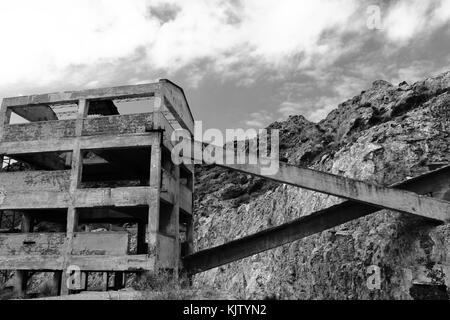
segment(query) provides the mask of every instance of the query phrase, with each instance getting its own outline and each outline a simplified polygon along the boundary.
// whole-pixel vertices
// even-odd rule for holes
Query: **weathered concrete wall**
[[[108,135],[139,133],[144,133],[146,128],[152,127],[153,121],[153,113],[144,113],[140,114],[135,114],[111,116],[101,116],[84,120],[82,135],[88,136],[93,135],[110,134]],[[58,121],[49,121],[20,124],[7,125],[5,128],[5,135],[3,141],[22,141],[41,140],[62,138],[75,137],[75,120],[60,120]]]
[[[33,171],[11,172],[0,172],[0,189],[7,191],[29,192],[36,191],[65,191],[69,189],[70,181],[70,170],[59,170],[55,171]]]
[[[3,141],[26,141],[35,140],[52,139],[70,137],[75,137],[75,120],[62,120],[60,121],[56,121],[34,122],[30,123],[18,124],[7,125],[5,128],[5,133]]]
[[[143,113],[141,114],[135,114],[112,116],[100,117],[92,118],[84,120],[82,135],[92,135],[107,134],[111,135],[133,133],[144,133],[146,128],[147,127],[151,127],[153,123],[153,113]]]
[[[0,256],[27,255],[59,255],[62,251],[65,238],[65,233],[33,233],[28,234],[22,233],[24,234],[12,234],[0,235]]]
[[[66,233],[20,233],[16,234],[8,234],[0,235],[0,256],[29,255],[61,255],[64,251],[64,246],[66,239]],[[74,237],[72,255],[114,255],[118,256],[128,254],[128,232],[109,232],[83,233],[75,233]]]

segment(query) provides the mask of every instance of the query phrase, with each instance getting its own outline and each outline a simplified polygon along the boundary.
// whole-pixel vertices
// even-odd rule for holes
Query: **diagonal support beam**
[[[282,183],[336,196],[342,198],[372,205],[377,207],[420,216],[446,222],[450,220],[450,202],[419,195],[413,192],[379,186],[361,181],[340,176],[307,168],[303,168],[287,164],[288,163],[278,162],[279,168],[277,172],[271,175],[263,174],[264,170],[259,164],[226,164],[226,161],[219,161],[222,163],[214,163],[218,166]],[[202,143],[195,141],[193,143],[193,157],[195,161],[201,161],[202,152],[195,152],[195,150],[203,150],[206,146]],[[208,148],[215,148],[217,152],[223,152],[225,159],[234,159],[235,155],[233,151],[224,150],[209,144]],[[260,158],[258,163],[267,163],[271,161],[278,161],[278,159]],[[183,156],[188,159],[187,155]]]
[[[244,173],[251,174],[278,182],[295,186],[351,200],[373,205],[378,207],[416,215],[441,221],[450,221],[450,202],[419,195],[413,192],[383,187],[352,179],[310,169],[302,168],[297,167],[280,162],[280,167],[277,173],[271,176],[265,176],[259,173],[259,169],[253,165],[219,165],[227,168],[236,170]]]
[[[342,203],[311,214],[282,225],[262,231],[252,235],[209,249],[200,251],[191,255],[187,256],[183,259],[184,267],[192,274],[198,273],[272,249],[277,247],[309,236],[337,226],[347,222],[374,213],[380,209],[374,206],[351,201],[347,201]],[[391,186],[392,188],[414,192],[421,194],[437,195],[444,194],[450,190],[450,165],[441,169],[436,170],[412,179]],[[430,222],[436,223],[436,221],[429,219]]]

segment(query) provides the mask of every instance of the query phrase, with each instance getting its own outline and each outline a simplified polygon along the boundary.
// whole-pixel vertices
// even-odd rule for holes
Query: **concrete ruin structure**
[[[124,287],[124,273],[135,273],[163,269],[178,272],[181,257],[192,251],[192,217],[193,167],[174,164],[171,159],[171,135],[175,128],[183,128],[193,133],[194,121],[182,88],[167,80],[162,80],[157,83],[7,98],[3,99],[0,114],[0,157],[9,163],[1,166],[0,179],[0,211],[19,213],[21,217],[21,233],[0,233],[0,270],[15,270],[17,297],[26,295],[28,278],[37,272],[53,272],[52,295],[67,294],[72,290],[86,290],[89,272],[103,272],[116,290]],[[136,236],[131,241],[127,231],[95,230],[98,225],[126,223],[136,225]],[[39,232],[38,227],[44,223],[57,224],[62,232]],[[74,287],[65,285],[71,281],[71,276],[79,271],[83,280]]]

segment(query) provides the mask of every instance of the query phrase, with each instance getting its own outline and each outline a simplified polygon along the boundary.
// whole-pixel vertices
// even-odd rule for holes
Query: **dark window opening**
[[[62,233],[66,232],[66,224],[67,209],[43,209],[23,210],[23,209],[19,211],[15,210],[0,210],[0,233],[19,233],[23,231],[22,218],[24,214],[28,215],[30,219],[30,228],[29,232],[44,233]]]
[[[21,212],[17,212],[12,210],[0,210],[0,233],[11,233],[20,232]]]
[[[149,113],[153,112],[154,102],[154,97],[138,97],[134,98],[107,100],[93,100],[89,101],[88,114],[88,118],[106,116],[123,115],[145,113]]]
[[[410,289],[410,294],[414,300],[449,300],[450,298],[447,289],[446,285],[419,284],[414,284]]]
[[[29,105],[13,107],[10,108],[11,114],[9,124],[20,124],[34,122],[54,121],[59,120],[72,120],[77,118],[78,114],[78,104],[74,103],[70,103],[66,104],[38,105]]]
[[[171,227],[170,222],[171,224],[171,219],[173,212],[173,205],[161,201],[160,206],[160,210],[159,229],[161,234],[168,236],[173,236],[170,229]]]
[[[180,168],[180,184],[185,186],[190,190],[192,191],[193,189],[193,176],[192,172],[188,170],[185,166],[181,165]]]
[[[192,222],[192,217],[191,215],[184,212],[184,211],[180,210],[180,214],[179,219],[180,226],[179,231],[180,231],[179,236],[181,247],[180,253],[182,257],[187,255],[189,252],[188,253],[189,248],[188,237],[188,229]]]
[[[27,288],[26,297],[31,299],[36,298],[50,297],[55,295],[55,289],[53,285],[54,277],[54,272],[28,272],[29,275]]]
[[[7,172],[34,171],[32,170],[46,171],[69,170],[71,169],[71,158],[72,152],[42,152],[40,153],[34,153],[15,155],[6,155],[3,160],[2,167],[2,171]]]
[[[82,151],[83,164],[81,186],[83,188],[105,188],[143,186],[149,186],[150,164],[150,147],[146,148],[132,148],[110,149],[105,149]]]
[[[37,210],[35,209],[33,210],[21,210],[22,213],[29,215],[31,222],[31,228],[30,232],[41,233],[65,233],[67,225],[67,209],[41,209]]]

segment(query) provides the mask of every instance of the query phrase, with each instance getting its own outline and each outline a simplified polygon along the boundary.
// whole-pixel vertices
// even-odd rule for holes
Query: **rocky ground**
[[[385,210],[282,247],[197,275],[194,281],[199,285],[204,284],[213,285],[216,289],[234,293],[240,298],[313,299],[407,299],[448,298],[450,281],[450,227],[446,225],[436,227],[405,215]],[[375,81],[371,88],[342,103],[319,123],[312,123],[300,115],[290,117],[285,121],[272,123],[269,128],[280,129],[280,159],[296,165],[309,167],[386,186],[427,172],[433,163],[450,163],[450,136],[448,122],[441,113],[450,106],[450,72],[442,74],[410,85],[405,82],[393,85],[385,81]],[[196,249],[205,249],[291,220],[337,203],[339,198],[284,185],[279,185],[215,167],[196,167],[195,229]],[[370,290],[367,285],[367,268],[372,265],[379,266],[381,274],[381,290]]]

